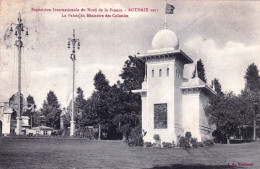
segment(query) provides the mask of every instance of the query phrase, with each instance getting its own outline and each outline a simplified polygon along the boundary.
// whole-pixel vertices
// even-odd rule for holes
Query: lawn
[[[231,145],[223,145],[217,144],[211,147],[206,147],[194,149],[170,148],[172,149],[162,148],[150,148],[136,147],[132,148],[127,146],[124,142],[118,141],[89,141],[81,139],[61,139],[57,138],[23,139],[0,138],[0,168],[54,168],[118,168],[122,169],[149,168],[178,168],[200,168],[205,169],[212,168],[216,168],[220,169],[225,168],[235,168],[228,166],[228,164],[249,163],[253,163],[253,167],[241,167],[244,168],[260,168],[260,142]]]

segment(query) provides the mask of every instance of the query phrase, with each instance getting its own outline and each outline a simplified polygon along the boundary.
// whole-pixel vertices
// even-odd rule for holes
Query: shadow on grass
[[[206,165],[200,164],[190,165],[174,164],[173,165],[165,166],[155,166],[150,169],[238,169],[242,167],[229,166],[227,165]]]

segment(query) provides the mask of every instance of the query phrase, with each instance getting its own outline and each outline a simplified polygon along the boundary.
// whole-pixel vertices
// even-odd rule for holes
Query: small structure
[[[156,33],[152,42],[153,49],[144,54],[138,54],[137,57],[145,61],[145,78],[142,84],[142,89],[132,91],[135,93],[140,93],[142,100],[142,129],[145,134],[143,138],[145,142],[155,142],[153,136],[158,134],[161,142],[177,142],[179,136],[184,136],[186,132],[191,132],[193,137],[197,138],[199,142],[210,138],[214,128],[208,124],[208,121],[206,116],[204,110],[208,103],[210,96],[215,94],[214,90],[196,76],[194,79],[187,79],[183,77],[184,68],[185,64],[190,64],[194,61],[181,50],[179,50],[179,41],[175,33],[166,28]]]
[[[36,135],[47,136],[51,136],[52,133],[54,129],[50,127],[44,126],[37,126],[39,127],[34,127],[31,129],[27,129],[26,131],[26,135]]]

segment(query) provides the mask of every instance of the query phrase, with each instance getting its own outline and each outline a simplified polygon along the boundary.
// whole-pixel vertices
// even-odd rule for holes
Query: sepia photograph
[[[27,169],[31,168],[56,169],[83,169],[88,168],[109,169],[260,169],[260,19],[260,1],[244,0],[88,0],[0,0],[0,169]]]

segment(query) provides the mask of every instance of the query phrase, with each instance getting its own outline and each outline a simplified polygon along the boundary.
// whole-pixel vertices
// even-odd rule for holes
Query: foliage
[[[141,126],[139,125],[133,129],[132,130],[129,136],[128,141],[128,145],[133,146],[143,146],[144,142],[143,144],[143,136],[141,130]]]
[[[244,108],[244,104],[241,103],[245,102],[239,97],[235,95],[231,92],[231,93],[226,94],[222,97],[218,97],[213,100],[210,102],[210,106],[206,108],[206,115],[208,116],[210,124],[216,124],[217,128],[220,132],[220,133],[224,135],[228,138],[234,135],[238,132],[238,128],[239,126],[244,124],[248,117]]]
[[[88,125],[96,125],[100,124],[105,125],[108,131],[108,138],[113,139],[117,139],[121,137],[130,139],[131,132],[141,123],[140,119],[141,105],[141,97],[137,94],[131,92],[132,89],[140,88],[143,80],[144,74],[144,63],[139,59],[135,57],[129,56],[129,59],[126,61],[121,74],[119,76],[123,79],[123,83],[119,82],[109,87],[109,83],[104,74],[100,71],[95,75],[94,80],[95,91],[92,94],[90,98],[86,101],[82,117],[86,120],[81,124]],[[141,133],[141,127],[140,130]]]
[[[145,71],[145,62],[140,59],[136,57],[130,56],[129,55],[129,59],[125,61],[125,63],[122,72],[119,76],[123,79],[124,83],[122,84],[124,88],[126,91],[130,91],[134,89],[140,89],[141,87],[141,85],[144,79]]]
[[[242,90],[240,95],[235,96],[232,92],[223,94],[221,90],[221,86],[216,78],[214,81],[215,87],[216,88],[217,96],[211,99],[210,104],[206,109],[206,113],[209,118],[210,123],[215,123],[218,131],[217,135],[221,137],[223,134],[228,140],[232,136],[241,135],[240,128],[245,125],[252,125],[253,121],[256,117],[256,113],[260,113],[255,109],[260,107],[260,80],[257,67],[255,64],[250,64],[247,69],[245,76],[246,85],[244,90]]]
[[[246,71],[246,74],[244,78],[245,78],[246,82],[245,90],[246,89],[247,89],[258,93],[260,89],[260,83],[259,72],[257,66],[253,63],[250,65],[249,65]]]
[[[45,119],[46,126],[56,128],[54,129],[59,129],[60,125],[60,116],[61,112],[60,105],[56,96],[54,92],[52,91],[50,91],[47,95],[47,97],[45,101],[44,99],[43,108],[41,110],[42,115],[46,118]]]
[[[155,141],[159,141],[160,140],[160,136],[157,134],[156,133],[153,137],[153,138]]]
[[[185,135],[186,138],[190,139],[192,135],[191,132],[186,132]]]
[[[193,147],[197,148],[199,146],[197,140],[197,138],[192,138],[191,137],[190,142],[192,146]]]
[[[222,91],[222,87],[218,79],[216,78],[214,78],[213,82],[214,88],[215,86],[215,90],[217,94],[217,96],[219,96],[220,97],[224,95],[224,93]]]
[[[189,148],[191,147],[189,141],[190,140],[186,137],[180,137],[179,141],[179,145],[180,147]]]
[[[211,140],[207,140],[203,141],[203,145],[208,146],[210,146],[214,144],[214,140],[210,139]]]
[[[198,76],[203,82],[207,83],[207,81],[205,71],[204,65],[201,59],[198,61],[197,62],[197,66]],[[195,78],[196,70],[193,72],[192,78]]]
[[[144,145],[144,147],[152,147],[154,145],[150,142],[145,142]]]
[[[162,145],[163,148],[171,148],[175,147],[175,146],[174,142],[170,143],[171,142],[163,142]]]

